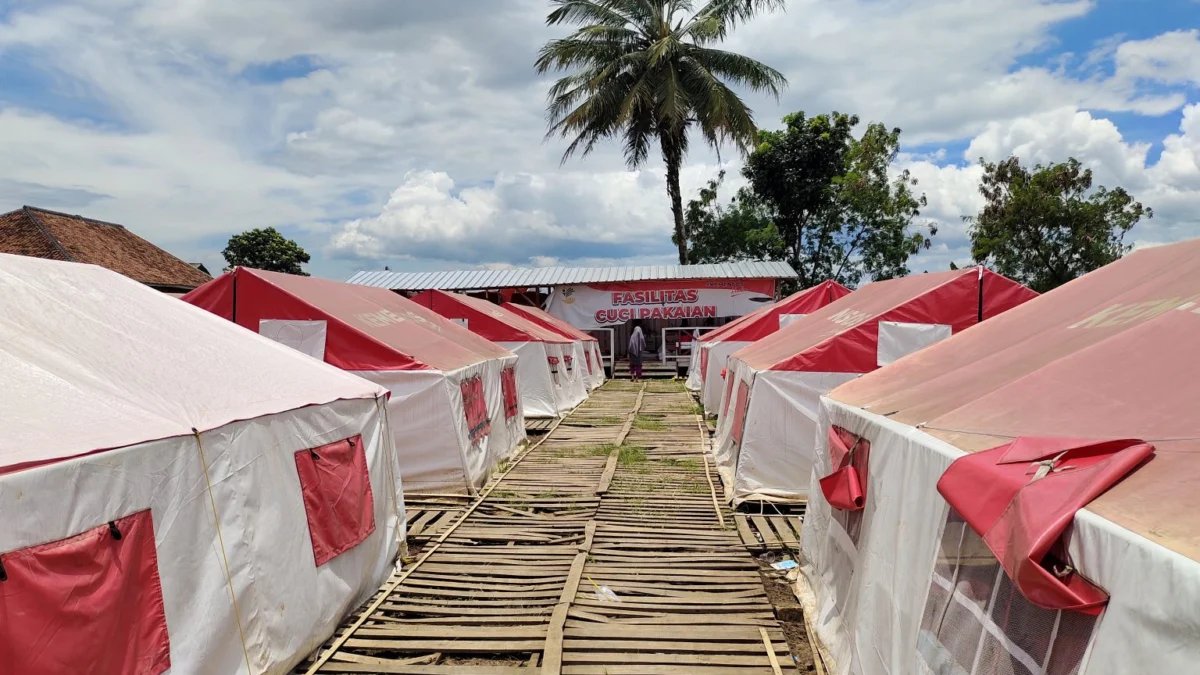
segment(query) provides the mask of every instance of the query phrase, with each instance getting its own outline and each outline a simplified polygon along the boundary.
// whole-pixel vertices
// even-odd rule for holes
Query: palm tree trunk
[[[678,247],[679,261],[681,265],[688,264],[688,237],[685,229],[680,182],[680,171],[682,160],[681,144],[676,141],[669,132],[660,134],[663,157],[666,167],[667,192],[671,200],[671,205],[674,222],[674,238]]]

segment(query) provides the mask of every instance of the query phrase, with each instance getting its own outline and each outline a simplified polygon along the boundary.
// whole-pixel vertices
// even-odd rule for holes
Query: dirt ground
[[[783,573],[773,569],[767,560],[759,559],[760,572],[769,599],[775,609],[775,613],[790,648],[795,665],[801,673],[815,672],[815,666],[804,622],[801,605],[793,593]]]

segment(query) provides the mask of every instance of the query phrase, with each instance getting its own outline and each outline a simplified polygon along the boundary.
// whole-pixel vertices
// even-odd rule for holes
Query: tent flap
[[[1097,615],[1109,598],[1105,592],[1080,576],[1063,560],[1061,538],[1077,512],[1152,456],[1155,448],[1140,440],[1117,440],[1103,441],[1039,437],[1022,437],[1010,443],[957,459],[939,480],[938,491],[984,541],[1022,594],[1034,605],[1047,609],[1066,609]]]
[[[832,467],[836,467],[834,472],[819,481],[822,493],[832,507],[847,511],[859,511],[865,507],[867,486],[867,469],[869,465],[870,442],[840,427],[831,426],[828,435],[829,449]]]
[[[319,567],[365,540],[375,529],[374,504],[367,464],[366,454],[361,435],[294,453],[309,529],[315,563]]]
[[[92,528],[71,537],[0,555],[0,659],[8,672],[29,675],[53,675],[61,673],[136,673],[140,675],[156,675],[170,669],[170,650],[151,511],[147,509]]]

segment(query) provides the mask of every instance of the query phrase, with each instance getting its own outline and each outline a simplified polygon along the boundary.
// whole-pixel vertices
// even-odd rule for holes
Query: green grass
[[[647,461],[647,456],[644,448],[633,446],[622,446],[619,451],[618,462],[619,466],[627,467],[643,463]]]
[[[670,466],[682,468],[688,470],[696,470],[700,468],[700,464],[698,461],[691,459],[684,459],[666,458],[660,461],[664,466]]]
[[[617,446],[613,444],[605,444],[594,446],[587,446],[576,448],[562,448],[547,451],[549,457],[559,458],[605,457],[611,454]]]
[[[625,418],[614,416],[607,416],[594,419],[590,422],[594,425],[600,425],[604,426],[615,425],[620,425],[625,422]]]
[[[633,428],[644,431],[662,431],[667,429],[666,425],[662,422],[649,416],[641,415],[637,415],[634,421]]]

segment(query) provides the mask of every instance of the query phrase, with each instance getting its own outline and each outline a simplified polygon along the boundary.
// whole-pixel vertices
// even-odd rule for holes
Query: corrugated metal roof
[[[551,267],[527,269],[446,271],[442,272],[422,272],[360,271],[348,279],[348,283],[387,288],[393,290],[414,291],[430,289],[451,290],[472,290],[545,287],[577,284],[669,280],[712,279],[795,278],[796,272],[786,262],[736,262],[723,264],[636,266],[584,268]]]

